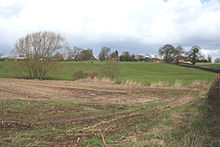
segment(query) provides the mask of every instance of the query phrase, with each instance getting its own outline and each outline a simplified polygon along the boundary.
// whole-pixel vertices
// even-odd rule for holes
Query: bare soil
[[[21,108],[14,110],[2,108],[2,112],[0,114],[0,121],[1,119],[0,129],[8,133],[8,134],[1,138],[4,142],[15,142],[14,138],[20,139],[38,146],[42,145],[39,140],[43,140],[47,143],[43,144],[49,146],[77,145],[85,146],[87,141],[95,136],[101,140],[105,145],[105,140],[111,140],[112,135],[120,133],[121,130],[123,134],[120,138],[111,141],[111,144],[115,145],[119,145],[132,140],[133,136],[137,136],[142,132],[147,131],[147,128],[140,129],[142,128],[133,129],[139,124],[146,123],[150,126],[152,118],[157,116],[161,110],[177,107],[193,101],[196,96],[197,92],[193,90],[185,89],[163,89],[135,86],[115,84],[95,81],[87,79],[86,80],[68,81],[46,81],[32,80],[18,79],[0,78],[0,98],[9,100],[15,103],[18,101],[28,101],[28,103],[36,104],[36,107],[26,108],[24,110]],[[9,133],[12,129],[16,132],[22,130],[27,132],[48,127],[52,127],[52,133],[48,134],[44,134],[30,138],[24,135],[15,133],[13,138]],[[42,102],[37,106],[37,102],[42,100],[48,100],[52,102],[59,100],[78,102],[78,104],[74,106],[70,106],[51,104]],[[140,106],[134,107],[133,105],[137,103],[161,102],[162,101],[168,104],[167,105],[158,107],[153,107]],[[36,116],[38,119],[34,120],[32,119]],[[56,132],[57,129],[63,131]],[[29,141],[34,139],[34,143]],[[127,132],[123,132],[125,130],[130,130]],[[62,130],[64,126],[66,130]],[[81,113],[83,115],[77,115]]]
[[[168,99],[179,98],[183,96],[193,95],[195,92],[191,90],[175,89],[164,89],[140,87],[136,87],[127,85],[113,84],[98,82],[94,82],[91,80],[64,81],[55,81],[49,80],[45,81],[33,80],[18,79],[0,78],[0,98],[6,98],[36,100],[48,99],[49,100],[67,100],[86,101],[90,101],[100,103],[126,103],[126,104],[130,103],[147,102],[151,101]]]

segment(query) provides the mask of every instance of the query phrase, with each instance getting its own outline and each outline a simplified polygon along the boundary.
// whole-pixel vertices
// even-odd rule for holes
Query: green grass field
[[[189,84],[196,80],[202,81],[206,81],[210,82],[213,81],[216,76],[216,73],[214,73],[202,70],[191,68],[182,67],[175,65],[171,64],[159,63],[150,63],[130,62],[119,62],[120,70],[120,74],[116,77],[116,81],[120,83],[120,82],[128,80],[132,80],[138,82],[142,82],[147,85],[153,82],[163,81],[172,84],[177,80],[182,81],[183,84]],[[60,68],[56,72],[51,74],[47,74],[46,79],[65,80],[76,80],[74,73],[77,69],[81,69],[86,72],[91,71],[99,73],[99,76],[102,77],[104,76],[102,72],[103,68],[106,64],[105,62],[96,62],[92,64],[85,62],[59,62]],[[25,78],[26,74],[22,71],[13,67],[12,63],[4,62],[0,62],[0,77],[21,78]]]

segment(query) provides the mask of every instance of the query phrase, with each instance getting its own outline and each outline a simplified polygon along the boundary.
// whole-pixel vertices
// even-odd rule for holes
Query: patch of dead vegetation
[[[157,82],[152,82],[150,86],[152,88],[170,88],[185,89],[194,89],[196,90],[201,89],[205,89],[205,90],[209,89],[210,85],[211,84],[206,81],[197,81],[199,80],[194,81],[190,84],[188,85],[184,85],[182,81],[178,80],[177,79],[173,85],[169,85],[168,82],[161,81]]]
[[[130,81],[124,84],[116,84],[92,79],[88,79],[75,81],[43,81],[35,80],[13,79],[9,79],[1,78],[0,83],[0,96],[3,98],[27,99],[30,100],[39,100],[43,99],[54,100],[58,99],[61,100],[66,100],[89,101],[93,101],[99,103],[131,103],[146,102],[165,99],[168,99],[172,97],[182,97],[180,96],[185,95],[190,91],[186,91],[175,89],[176,90],[162,89],[148,88],[140,85],[134,82]]]

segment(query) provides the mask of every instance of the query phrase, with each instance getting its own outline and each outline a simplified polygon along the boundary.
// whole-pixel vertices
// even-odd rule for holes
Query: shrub
[[[73,76],[77,79],[84,79],[88,77],[88,72],[87,74],[84,70],[80,69],[77,69],[73,74]]]
[[[74,78],[79,79],[84,79],[88,77],[92,79],[95,79],[93,78],[98,77],[99,73],[95,71],[90,71],[86,72],[85,70],[81,69],[77,69],[74,73],[74,75],[73,73]]]
[[[87,73],[89,75],[87,76],[93,79],[96,77],[98,77],[99,73],[95,71],[91,71]]]
[[[207,97],[207,101],[210,106],[215,110],[213,111],[220,112],[220,74],[218,75],[217,75],[215,80],[212,84],[209,90]]]

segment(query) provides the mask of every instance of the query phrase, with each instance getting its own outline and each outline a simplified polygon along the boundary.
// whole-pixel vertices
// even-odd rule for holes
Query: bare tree
[[[184,53],[185,53],[183,48],[181,47],[183,46],[178,46],[175,48],[174,55],[176,59],[176,63],[179,64],[179,60]]]
[[[74,58],[74,54],[73,51],[69,50],[67,53],[67,61],[73,61],[75,57]]]
[[[23,65],[27,72],[28,72],[29,78],[41,79],[41,80],[45,78],[46,73],[53,69],[56,60],[54,60],[54,55],[59,51],[60,51],[66,47],[65,39],[59,34],[58,34],[51,32],[43,31],[45,32],[39,32],[26,35],[24,38],[20,38],[16,43],[15,46],[14,53],[19,56],[22,55],[26,58],[22,61]]]
[[[102,47],[100,52],[99,55],[99,60],[102,61],[107,61],[109,57],[109,52],[110,54],[111,49],[107,47]]]

